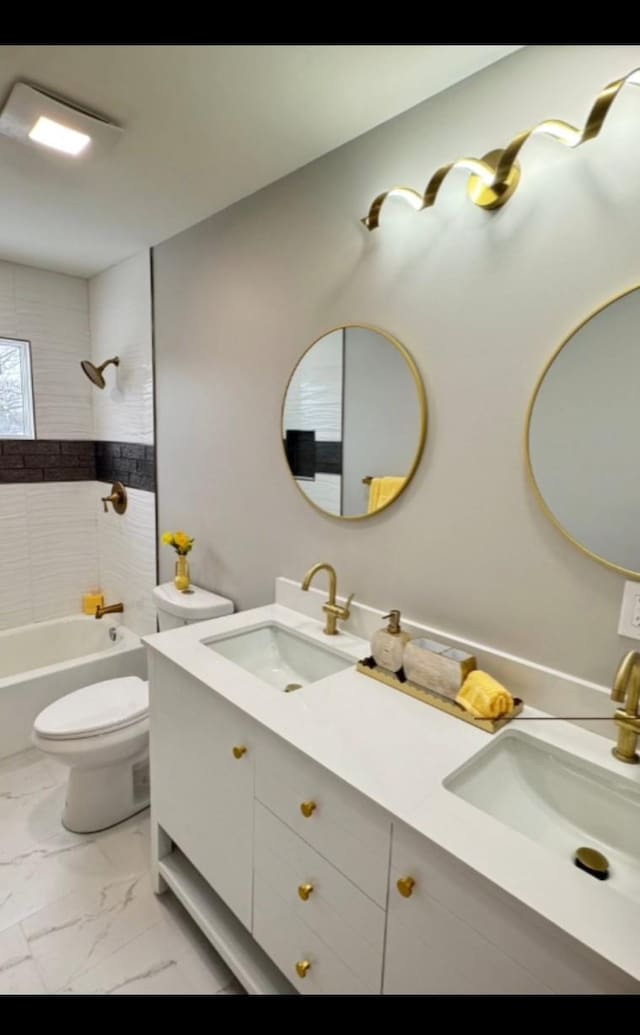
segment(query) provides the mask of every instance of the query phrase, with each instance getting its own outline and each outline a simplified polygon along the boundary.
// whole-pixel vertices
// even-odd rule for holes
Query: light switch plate
[[[619,635],[636,639],[640,639],[640,582],[636,581],[625,581],[618,630]]]

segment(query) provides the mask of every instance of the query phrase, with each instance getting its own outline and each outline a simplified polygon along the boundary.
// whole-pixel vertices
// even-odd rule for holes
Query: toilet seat
[[[147,716],[149,706],[148,683],[137,677],[124,677],[92,684],[68,694],[49,705],[38,715],[34,724],[34,731],[39,737],[49,740],[70,740],[97,736],[131,726]]]

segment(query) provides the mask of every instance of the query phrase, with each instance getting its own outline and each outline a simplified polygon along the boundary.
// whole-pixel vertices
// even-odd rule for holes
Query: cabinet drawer
[[[385,907],[390,843],[390,822],[384,813],[338,778],[280,740],[265,737],[256,758],[256,797],[378,904]]]
[[[394,823],[389,899],[389,916],[400,919],[404,927],[419,935],[432,923],[434,909],[439,905],[447,911],[453,924],[460,920],[475,939],[481,937],[485,947],[482,951],[489,955],[498,951],[524,969],[549,992],[566,994],[623,993],[638,993],[640,986],[630,977],[460,861],[427,839],[400,823]],[[410,899],[405,899],[397,892],[397,880],[408,876],[416,880]]]
[[[384,911],[260,803],[256,803],[254,862],[255,871],[268,883],[296,917],[314,931],[323,941],[363,983],[371,993],[380,994],[381,986],[385,915]]]
[[[325,994],[330,995],[369,994],[370,990],[361,981],[317,934],[300,919],[260,873],[256,871],[254,879],[254,915],[253,936],[284,974],[301,994]],[[303,979],[296,971],[296,964],[310,964]]]

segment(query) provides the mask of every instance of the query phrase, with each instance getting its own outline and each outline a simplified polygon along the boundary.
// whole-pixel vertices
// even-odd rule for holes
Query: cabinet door
[[[438,846],[401,823],[394,823],[389,897],[388,930],[384,992],[520,993],[605,994],[638,993],[640,985],[603,959]],[[398,890],[398,880],[406,896]],[[408,877],[416,883],[405,883]]]
[[[400,823],[393,824],[384,982],[384,993],[525,994],[545,994],[578,995],[638,993],[639,984],[592,951],[427,839]]]
[[[253,768],[254,727],[250,720],[201,683],[167,660],[153,656],[150,683],[150,714],[151,792],[154,822],[160,825],[248,929],[251,925],[252,874]]]
[[[394,824],[389,894],[387,934],[383,994],[507,994],[549,994],[549,988],[430,893],[435,883],[426,840],[413,833],[405,835],[399,825]]]

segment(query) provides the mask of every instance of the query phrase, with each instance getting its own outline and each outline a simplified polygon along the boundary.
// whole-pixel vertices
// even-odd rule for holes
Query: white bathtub
[[[65,694],[88,684],[125,675],[137,675],[146,679],[145,651],[138,636],[106,614],[101,620],[81,615],[47,621],[0,632],[0,759],[31,746],[30,736],[34,719],[44,707]],[[111,629],[115,629],[115,642],[110,637]]]

